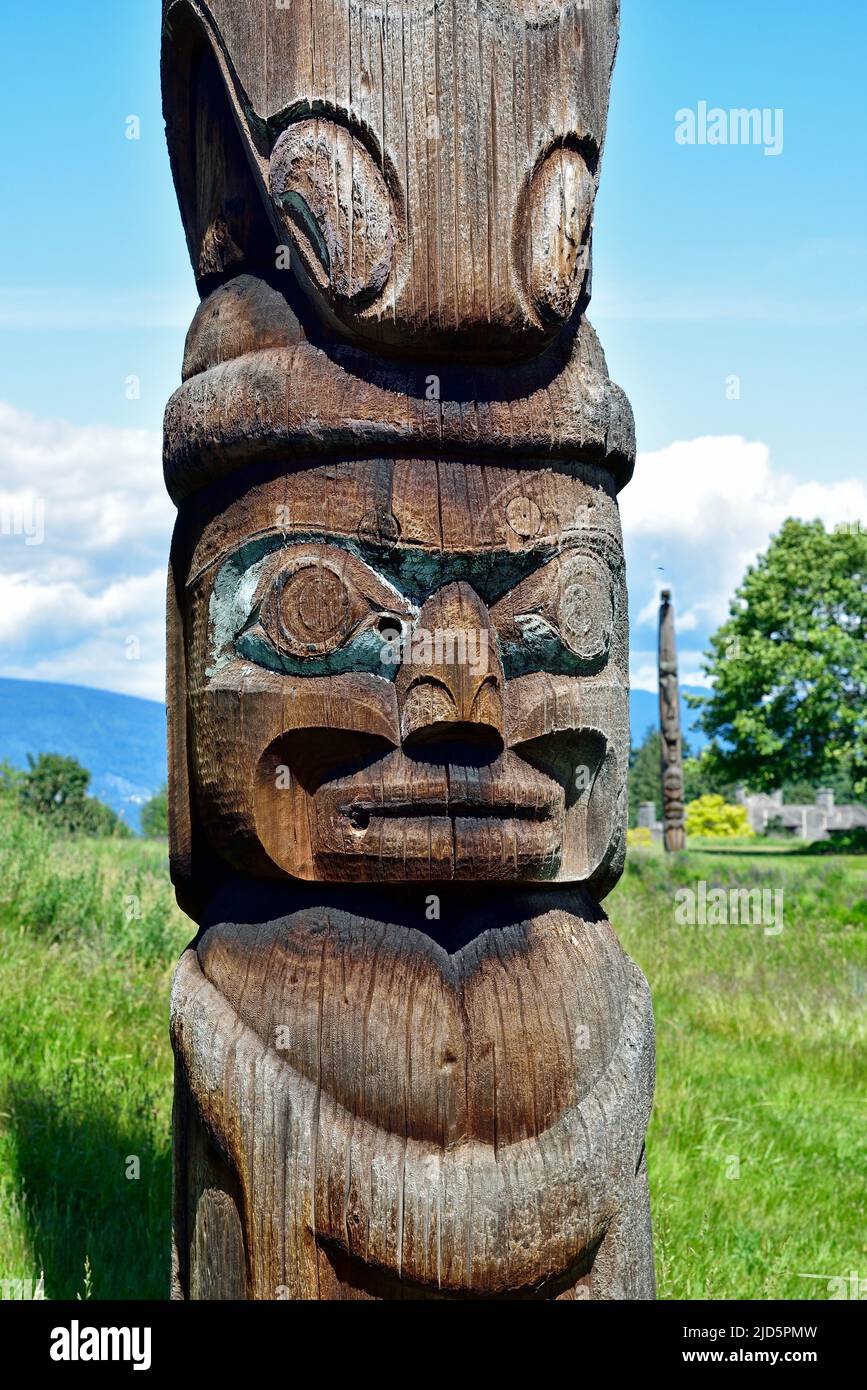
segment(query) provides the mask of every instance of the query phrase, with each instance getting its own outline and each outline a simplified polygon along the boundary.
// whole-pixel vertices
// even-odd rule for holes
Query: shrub
[[[165,785],[144,804],[141,814],[141,826],[142,834],[149,838],[165,837],[168,833],[167,787]]]
[[[0,803],[17,801],[20,793],[20,787],[23,776],[22,772],[16,768],[7,760],[3,758],[0,762]]]
[[[715,839],[752,837],[755,833],[748,819],[746,807],[726,803],[721,795],[707,794],[689,803],[686,809],[686,835]]]
[[[627,830],[627,845],[631,847],[651,848],[653,842],[653,838],[650,830],[645,826],[631,828]]]
[[[112,958],[167,961],[176,953],[182,916],[177,911],[161,857],[152,853],[153,847],[134,837],[111,841],[72,835],[51,817],[37,816],[0,802],[0,927],[11,924],[17,933],[43,942],[91,948],[104,959]]]
[[[867,854],[867,827],[854,827],[850,829],[830,831],[827,840],[821,841],[814,841],[804,848],[800,853],[816,855],[841,854]]]

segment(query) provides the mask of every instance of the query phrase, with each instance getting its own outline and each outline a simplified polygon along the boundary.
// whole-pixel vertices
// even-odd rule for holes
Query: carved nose
[[[503,672],[491,619],[486,606],[469,584],[461,582],[445,586],[424,603],[413,632],[407,655],[397,675],[397,691],[401,714],[401,735],[407,746],[437,742],[481,744],[499,751],[503,748]]]

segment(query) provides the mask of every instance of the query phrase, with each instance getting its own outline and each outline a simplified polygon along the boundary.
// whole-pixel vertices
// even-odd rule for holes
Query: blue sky
[[[863,413],[867,300],[863,98],[867,11],[861,0],[842,0],[832,9],[772,0],[626,0],[595,233],[593,317],[614,375],[634,402],[641,454],[635,481],[623,495],[633,620],[635,682],[652,685],[653,605],[661,579],[673,584],[682,621],[682,666],[696,677],[701,652],[745,566],[787,514],[820,515],[828,522],[867,520]],[[196,299],[170,177],[159,108],[159,0],[48,2],[36,7],[3,7],[0,29],[5,64],[0,131],[5,213],[0,223],[0,492],[8,517],[34,493],[44,499],[45,544],[27,546],[21,534],[0,534],[0,674],[72,680],[159,697],[162,679],[162,583],[172,510],[161,494],[158,437],[164,403],[178,382],[183,339]],[[783,110],[783,152],[771,158],[758,146],[678,145],[675,113],[703,101],[711,107]],[[141,140],[125,138],[127,116],[141,119]],[[128,400],[127,377],[140,378],[140,398]]]

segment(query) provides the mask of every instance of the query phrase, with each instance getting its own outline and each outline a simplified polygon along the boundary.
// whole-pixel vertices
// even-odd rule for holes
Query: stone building
[[[814,804],[785,804],[782,790],[767,794],[751,794],[741,787],[736,794],[737,803],[746,807],[749,820],[757,834],[766,833],[769,822],[776,822],[781,829],[804,841],[823,840],[828,838],[829,832],[849,830],[858,827],[867,827],[867,806],[858,804],[836,806],[834,790],[822,788],[816,792]]]
[[[653,800],[639,803],[637,818],[637,827],[646,829],[650,832],[652,839],[661,841],[663,832],[663,822],[657,817],[656,804]]]

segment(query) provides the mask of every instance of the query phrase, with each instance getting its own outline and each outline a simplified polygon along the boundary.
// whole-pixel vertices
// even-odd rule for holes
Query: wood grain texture
[[[474,904],[472,930],[484,919],[485,930],[452,955],[408,921],[398,898],[399,920],[365,919],[346,909],[353,896],[342,893],[329,905],[243,926],[216,921],[179,966],[173,997],[173,1036],[184,1086],[198,1099],[196,1123],[236,1174],[249,1231],[247,1277],[252,1297],[354,1297],[350,1286],[368,1277],[413,1288],[407,1296],[556,1297],[583,1286],[593,1298],[644,1297],[652,1290],[652,1268],[647,1259],[643,1134],[650,1106],[653,1066],[652,1026],[646,983],[619,948],[604,918],[575,894],[547,912],[536,902],[499,919],[490,907]],[[346,1275],[322,1291],[323,1254]]]
[[[670,590],[662,590],[659,617],[659,650],[658,654],[661,751],[661,773],[663,797],[663,844],[667,852],[678,852],[686,848],[681,724],[674,612]]]
[[[282,5],[170,0],[165,6],[169,75],[184,62],[177,51],[192,46],[191,30],[201,35],[225,72],[229,100],[240,128],[246,130],[252,166],[269,194],[270,220],[299,251],[297,267],[306,290],[356,339],[412,350],[495,354],[506,359],[540,350],[588,295],[592,211],[605,132],[609,77],[616,50],[619,0],[580,0],[538,5],[502,0],[405,0],[384,4],[350,0],[287,0]],[[298,207],[283,206],[287,140],[305,131],[318,151],[307,167],[304,217],[332,248],[340,241],[340,264],[370,261],[383,196],[388,203],[394,241],[388,267],[364,301],[345,295],[336,264],[317,268],[307,253]],[[166,82],[170,143],[188,95]],[[184,183],[202,151],[186,147],[175,152],[176,174]]]
[[[165,0],[162,87],[171,162],[201,303],[186,339],[181,383],[165,412],[164,479],[178,510],[168,588],[171,864],[179,901],[200,926],[176,973],[171,1006],[175,1056],[173,1296],[183,1299],[630,1299],[654,1295],[644,1138],[653,1092],[653,1027],[647,983],[622,951],[599,906],[624,866],[628,752],[628,610],[617,493],[630,479],[635,452],[633,417],[587,317],[592,229],[618,23],[618,0],[209,0]]]

